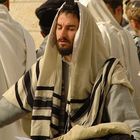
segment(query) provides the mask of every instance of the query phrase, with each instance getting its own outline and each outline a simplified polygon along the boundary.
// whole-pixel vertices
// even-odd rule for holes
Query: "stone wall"
[[[16,20],[26,28],[30,33],[32,35],[36,45],[36,48],[39,47],[39,46],[43,40],[43,38],[40,33],[40,29],[38,24],[38,20],[34,12],[35,12],[35,9],[40,6],[43,2],[45,0],[10,0],[10,13],[13,17]]]

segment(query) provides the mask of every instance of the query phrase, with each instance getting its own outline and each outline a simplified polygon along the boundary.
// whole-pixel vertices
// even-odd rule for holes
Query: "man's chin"
[[[64,43],[59,43],[59,47],[62,48],[67,48],[68,44],[69,43],[62,42]]]
[[[66,56],[72,54],[72,51],[74,50],[67,48],[60,48],[58,49],[59,53],[63,56]]]

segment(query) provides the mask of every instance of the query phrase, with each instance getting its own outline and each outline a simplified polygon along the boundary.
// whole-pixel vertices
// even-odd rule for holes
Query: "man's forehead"
[[[61,12],[60,14],[59,12],[58,18],[63,16],[68,17],[70,16],[76,18],[78,17],[73,13]]]
[[[67,24],[71,24],[69,25],[74,24],[80,23],[79,22],[79,21],[76,15],[75,15],[71,13],[62,13],[58,16],[57,23],[58,24],[64,23]]]

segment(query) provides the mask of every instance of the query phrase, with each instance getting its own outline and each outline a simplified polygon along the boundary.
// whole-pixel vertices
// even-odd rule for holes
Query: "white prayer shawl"
[[[117,122],[114,122],[110,123],[104,123],[89,127],[82,126],[76,125],[67,133],[66,134],[59,137],[53,140],[80,140],[95,139],[93,138],[97,139],[99,138],[99,139],[105,136],[113,134],[127,134],[131,136],[131,130],[125,123]]]
[[[82,99],[87,97],[88,96],[86,95],[91,93],[91,89],[95,81],[95,79],[99,70],[102,66],[107,58],[108,58],[106,52],[105,48],[103,47],[103,43],[101,35],[98,28],[90,14],[86,9],[87,8],[83,7],[78,1],[78,3],[80,10],[80,21],[79,28],[76,34],[73,47],[73,51],[71,65],[71,74],[68,95],[68,101],[71,101],[71,99],[76,99],[80,98]],[[56,21],[57,16],[56,15],[50,34],[48,38],[47,47],[44,57],[43,63],[39,79],[39,85],[46,85],[50,87],[54,86],[54,82],[56,84],[55,89],[54,88],[55,93],[61,93],[61,87],[62,79],[60,79],[62,73],[61,72],[61,64],[62,66],[61,56],[57,50],[56,45],[56,39],[55,35]],[[80,107],[76,106],[72,106],[72,108],[67,106],[67,110],[71,111],[72,110],[78,109]],[[50,60],[52,61],[47,61]],[[79,81],[81,82],[76,82]]]
[[[62,59],[56,47],[56,38],[55,33],[57,16],[56,14],[50,33],[48,37],[47,45],[45,53],[41,59],[36,63],[28,73],[23,77],[9,90],[3,96],[10,102],[26,111],[32,111],[31,136],[31,138],[35,140],[42,139],[42,140],[51,139],[60,135],[59,130],[60,108],[61,100],[62,78]],[[103,65],[108,57],[106,53],[105,47],[103,45],[103,41],[100,32],[91,15],[86,8],[77,1],[80,12],[80,22],[78,30],[75,36],[72,56],[71,67],[71,75],[69,85],[68,95],[67,100],[68,101],[66,110],[69,116],[73,116],[82,106],[87,98],[91,95],[92,88],[95,83],[104,71],[106,71],[106,65],[105,69],[101,69]],[[131,85],[127,80],[124,69],[122,67],[119,63],[119,61],[114,59],[111,65],[111,69],[108,78],[109,84],[121,84],[131,89]],[[91,126],[94,121],[98,108],[99,100],[95,100],[95,106],[90,106],[96,110],[90,112],[88,116],[86,113],[84,117],[77,120],[70,122],[72,126],[83,123],[87,126]],[[105,89],[100,87],[104,84],[101,84],[98,90]],[[100,94],[96,94],[98,98]],[[107,85],[106,89],[110,88]],[[90,117],[92,119],[90,122]]]
[[[79,0],[81,3],[87,7],[96,21],[99,28],[102,34],[103,39],[106,47],[110,56],[114,57],[119,58],[121,62],[125,67],[127,71],[129,78],[130,82],[131,81],[135,91],[134,96],[134,101],[137,111],[140,117],[140,93],[139,95],[140,88],[139,84],[140,82],[140,78],[138,75],[138,74],[140,70],[139,59],[138,61],[137,51],[135,46],[134,41],[132,37],[129,32],[123,29],[116,20],[108,9],[106,5],[103,1],[104,0]]]
[[[33,63],[34,64],[36,60],[35,46],[32,38],[28,32],[18,23],[14,20],[12,18],[8,12],[8,10],[4,5],[0,4],[0,91],[1,95],[15,83],[25,72],[29,70]],[[13,124],[9,126],[0,130],[0,139],[9,140],[15,140],[15,135],[21,135],[17,133],[19,128],[15,125],[17,124]]]
[[[9,15],[8,10],[4,5],[0,5],[0,49],[0,62],[1,68],[0,67],[1,72],[1,75],[5,77],[1,78],[5,80],[3,80],[0,83],[0,93],[3,93],[5,91],[19,79],[25,72],[29,70],[33,63],[34,64],[36,60],[36,56],[34,42],[32,38],[27,31]],[[1,87],[1,84],[2,85],[4,86]]]

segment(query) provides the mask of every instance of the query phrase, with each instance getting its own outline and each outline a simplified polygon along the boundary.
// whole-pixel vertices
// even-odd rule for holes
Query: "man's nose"
[[[62,28],[60,35],[62,37],[66,37],[67,33],[65,28]]]

